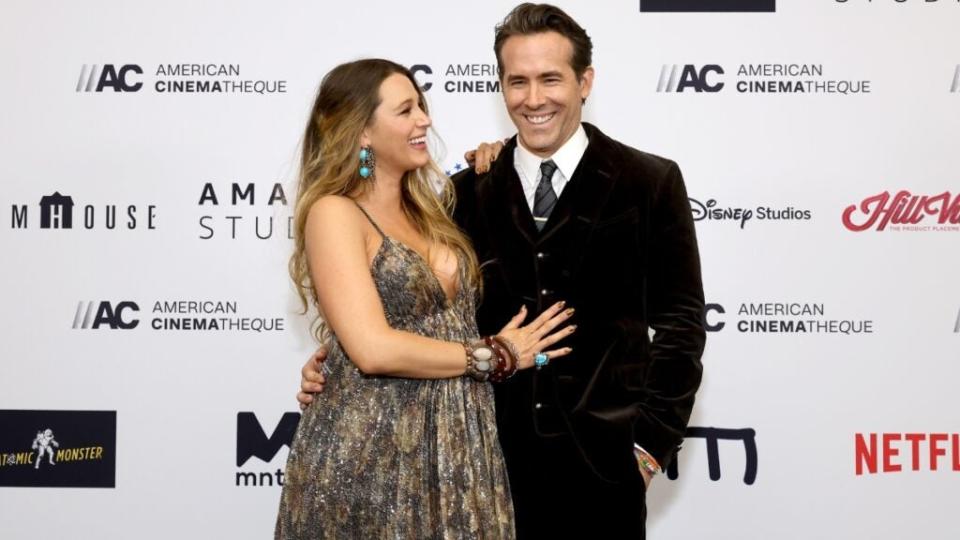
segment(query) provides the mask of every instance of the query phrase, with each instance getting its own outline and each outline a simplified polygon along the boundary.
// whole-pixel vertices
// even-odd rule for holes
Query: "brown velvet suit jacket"
[[[540,437],[571,436],[586,463],[600,477],[614,482],[636,466],[631,450],[635,440],[666,468],[681,443],[701,378],[701,357],[705,342],[704,303],[694,222],[681,173],[674,162],[624,146],[585,122],[589,145],[578,167],[564,189],[542,232],[537,232],[512,161],[517,137],[508,143],[488,173],[479,176],[471,169],[454,176],[458,199],[454,218],[472,240],[480,261],[484,284],[478,319],[481,335],[495,334],[525,303],[532,317],[560,299],[576,309],[577,333],[556,346],[571,345],[575,352],[540,370],[530,369],[495,387],[500,436],[508,464],[524,446],[510,444],[511,439],[532,429]]]

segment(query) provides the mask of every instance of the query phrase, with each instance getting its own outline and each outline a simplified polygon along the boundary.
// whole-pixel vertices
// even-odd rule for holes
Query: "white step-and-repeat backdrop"
[[[436,158],[449,172],[461,169],[465,149],[514,132],[502,106],[492,49],[493,27],[514,5],[506,1],[340,2],[4,2],[0,19],[0,206],[2,366],[0,373],[0,538],[266,538],[272,535],[288,441],[299,417],[294,399],[302,363],[314,347],[286,273],[299,138],[320,76],[337,63],[365,56],[383,56],[412,67],[433,106]],[[649,529],[656,539],[957,538],[960,425],[956,387],[960,376],[960,4],[955,0],[722,0],[757,12],[683,14],[684,1],[559,1],[588,31],[595,44],[596,87],[585,108],[586,119],[627,144],[677,160],[685,175],[701,246],[709,328],[703,387],[678,464],[651,487]]]

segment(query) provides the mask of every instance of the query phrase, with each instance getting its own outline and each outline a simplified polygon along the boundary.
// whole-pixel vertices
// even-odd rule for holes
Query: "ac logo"
[[[112,329],[120,329],[129,330],[137,327],[140,320],[125,315],[125,311],[139,312],[139,306],[133,301],[124,301],[117,303],[115,307],[108,301],[94,302],[86,302],[82,301],[78,303],[72,329],[98,329],[102,327],[108,327]]]
[[[429,65],[421,64],[417,64],[410,67],[410,71],[414,76],[423,92],[429,91],[432,86],[432,82],[428,81],[422,82],[418,75],[419,73],[423,73],[427,75],[432,75],[433,71]]]
[[[698,69],[695,65],[690,64],[682,65],[676,65],[664,64],[661,69],[656,92],[674,92],[681,93],[690,88],[698,93],[704,92],[715,93],[723,89],[725,83],[716,80],[712,75],[723,75],[724,71],[722,67],[716,64],[708,64]]]
[[[717,332],[722,330],[725,326],[725,322],[721,321],[718,321],[711,323],[711,318],[708,316],[712,313],[725,314],[725,310],[722,305],[710,303],[705,305],[704,310],[704,325],[707,332]]]
[[[76,92],[103,92],[107,87],[115,92],[137,92],[143,87],[142,82],[129,80],[131,72],[142,76],[143,72],[138,64],[124,64],[118,69],[112,64],[106,64],[102,66],[95,64],[89,65],[83,64],[76,87]]]

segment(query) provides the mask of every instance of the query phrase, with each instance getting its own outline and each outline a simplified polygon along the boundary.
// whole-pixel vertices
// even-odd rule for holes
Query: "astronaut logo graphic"
[[[54,458],[54,447],[59,447],[59,443],[54,438],[52,430],[48,428],[43,431],[38,431],[36,437],[33,442],[31,448],[37,451],[37,455],[35,469],[39,468],[45,453],[48,457],[50,465],[55,465]]]

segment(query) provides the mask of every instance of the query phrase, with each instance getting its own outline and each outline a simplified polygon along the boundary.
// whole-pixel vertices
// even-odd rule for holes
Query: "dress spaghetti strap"
[[[362,206],[358,202],[354,200],[354,202],[360,210],[365,216],[377,232],[378,232],[385,240],[387,236]]]

